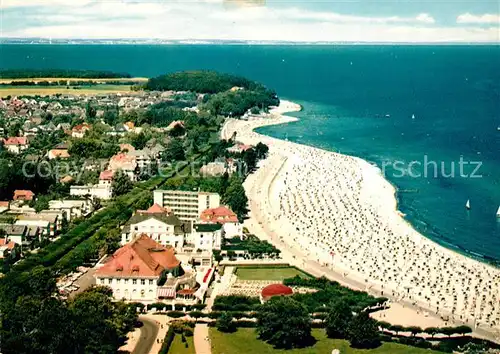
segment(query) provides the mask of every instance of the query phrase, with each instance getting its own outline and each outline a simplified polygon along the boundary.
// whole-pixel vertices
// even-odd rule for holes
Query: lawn
[[[243,280],[272,280],[281,281],[284,279],[293,277],[297,275],[304,277],[309,277],[308,275],[297,269],[292,267],[238,267],[236,271],[237,278]]]
[[[103,85],[79,86],[76,90],[71,86],[68,88],[65,86],[48,87],[26,86],[0,86],[0,97],[13,96],[33,96],[37,95],[44,96],[56,94],[66,94],[79,95],[83,94],[90,95],[94,94],[113,93],[131,92],[131,86],[127,85],[111,85],[101,84]]]
[[[210,335],[212,346],[212,354],[230,354],[234,353],[243,354],[277,354],[281,353],[294,354],[331,354],[333,349],[339,349],[341,354],[360,354],[364,353],[369,354],[436,354],[440,352],[406,346],[395,343],[383,343],[380,347],[370,350],[362,350],[350,348],[348,341],[330,339],[326,337],[324,330],[320,329],[313,329],[312,335],[318,340],[315,345],[304,349],[282,350],[273,349],[272,346],[258,339],[254,329],[250,328],[240,328],[237,332],[229,334],[221,333],[214,328],[210,328]]]
[[[181,339],[181,335],[177,334],[174,338],[172,342],[169,350],[168,353],[175,354],[195,354],[195,351],[193,337],[186,337],[186,341],[188,344],[188,348],[185,347],[185,343],[183,343]]]

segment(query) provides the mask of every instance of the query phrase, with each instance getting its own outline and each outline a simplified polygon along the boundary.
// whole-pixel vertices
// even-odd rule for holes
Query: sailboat
[[[415,114],[412,114],[412,119],[415,119]]]
[[[500,205],[499,207],[496,214],[497,218],[500,218]]]
[[[467,200],[466,205],[466,209],[470,210],[471,206],[470,208],[470,200]]]

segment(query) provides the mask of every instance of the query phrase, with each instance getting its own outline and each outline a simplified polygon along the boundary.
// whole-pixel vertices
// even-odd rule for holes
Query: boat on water
[[[500,218],[500,205],[497,211],[496,216],[498,218]]]
[[[412,114],[412,119],[415,119],[415,114]]]
[[[467,210],[470,210],[471,206],[470,205],[470,200],[467,200],[466,205],[465,206]]]
[[[390,114],[386,114],[385,116],[386,118],[390,118]]]

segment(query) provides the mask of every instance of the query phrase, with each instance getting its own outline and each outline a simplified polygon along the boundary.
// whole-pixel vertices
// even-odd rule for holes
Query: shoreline
[[[288,101],[281,101],[280,106],[272,110],[270,117],[244,121],[231,119],[226,122],[221,132],[222,139],[237,131],[237,140],[247,144],[266,143],[270,149],[269,157],[260,163],[260,168],[245,181],[251,212],[249,230],[257,229],[261,235],[288,251],[291,262],[316,274],[326,275],[350,287],[387,297],[414,310],[417,317],[450,317],[450,322],[470,324],[476,333],[498,341],[500,311],[498,302],[499,294],[500,269],[445,247],[419,233],[398,211],[396,187],[383,177],[379,169],[362,159],[270,137],[254,132],[259,127],[293,122],[299,119],[282,114],[300,110],[300,106]],[[303,222],[295,220],[294,216],[307,217],[307,213],[297,214],[296,207],[306,209],[314,215]],[[356,254],[358,249],[363,249],[363,254]],[[333,180],[325,179],[329,173]]]

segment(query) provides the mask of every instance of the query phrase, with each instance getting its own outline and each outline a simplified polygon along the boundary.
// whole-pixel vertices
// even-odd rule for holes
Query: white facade
[[[71,221],[74,217],[75,218],[81,217],[89,214],[90,212],[90,203],[85,200],[53,200],[49,202],[49,210],[60,211],[65,215],[67,221]]]
[[[23,151],[27,150],[29,146],[28,145],[14,144],[7,144],[9,145],[4,145],[4,149],[5,148],[10,152],[14,154],[19,154]]]
[[[187,221],[196,221],[199,217],[202,211],[210,208],[214,208],[220,206],[220,197],[218,193],[200,192],[193,192],[170,190],[154,190],[154,202],[164,208],[170,208],[180,220]]]
[[[70,195],[75,196],[90,196],[94,198],[98,198],[104,200],[108,200],[112,198],[112,189],[111,185],[107,185],[97,184],[98,185],[78,186],[70,186]]]
[[[222,226],[219,224],[195,224],[191,233],[188,238],[187,238],[189,242],[193,244],[196,250],[200,249],[206,251],[220,250],[222,243]]]
[[[158,285],[157,286],[158,277],[143,277],[131,278],[125,277],[121,278],[117,277],[100,277],[96,276],[96,285],[104,285],[110,287],[113,291],[113,295],[114,299],[119,300],[125,299],[126,301],[152,302],[156,301]]]
[[[130,230],[123,230],[122,235],[121,244],[123,245],[133,240],[136,235],[146,234],[155,241],[165,246],[170,245],[176,249],[184,245],[184,234],[175,234],[175,225],[171,225],[167,223],[152,217],[145,220],[128,226]]]
[[[239,223],[237,223],[227,222],[223,224],[224,237],[226,238],[241,237],[243,233],[243,226]]]

